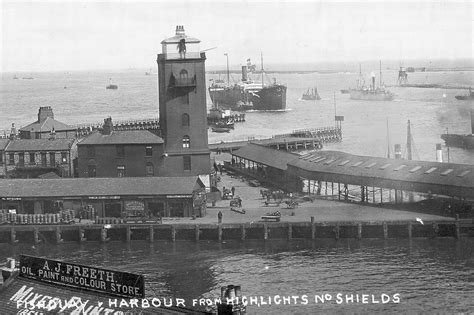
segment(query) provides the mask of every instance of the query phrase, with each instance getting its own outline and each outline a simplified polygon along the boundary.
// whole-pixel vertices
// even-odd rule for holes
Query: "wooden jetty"
[[[121,219],[115,218],[110,218],[109,224],[36,225],[7,225],[0,226],[0,242],[14,244],[18,242],[38,244],[42,242],[54,244],[65,242],[95,242],[122,241],[126,242],[137,241],[169,241],[174,242],[180,240],[193,241],[208,240],[220,242],[224,240],[237,240],[306,239],[310,240],[327,238],[331,239],[350,238],[360,239],[367,238],[418,238],[451,237],[474,236],[474,223],[472,219],[444,221],[426,221],[422,224],[415,221],[387,221],[379,222],[342,221],[316,222],[312,216],[310,221],[304,222],[267,222],[195,224],[162,224],[156,223],[130,224],[122,223]]]

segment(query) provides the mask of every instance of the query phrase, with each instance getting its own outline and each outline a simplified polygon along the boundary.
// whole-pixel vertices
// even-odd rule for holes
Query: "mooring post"
[[[171,241],[174,242],[176,241],[176,230],[175,226],[172,225],[171,228]]]
[[[154,228],[155,227],[151,226],[149,228],[149,238],[150,242],[154,242]]]
[[[455,225],[455,237],[458,239],[460,239],[460,225],[458,220],[456,220]]]
[[[385,239],[389,238],[388,237],[388,226],[386,222],[384,222],[382,223],[383,229],[384,240]]]
[[[63,242],[63,240],[61,234],[61,230],[60,226],[57,226],[55,230],[55,235],[56,243],[58,243],[58,244],[62,242]]]
[[[14,227],[12,227],[10,231],[10,239],[12,244],[16,243],[19,241],[16,238],[16,231]]]
[[[79,233],[79,242],[83,242],[86,241],[85,234],[85,232],[83,228],[81,226],[78,231]]]
[[[358,225],[357,238],[360,239],[362,238],[362,223],[358,223]]]
[[[337,223],[335,227],[334,226],[335,238],[338,239],[339,239],[340,235],[340,227]]]
[[[432,229],[433,233],[433,237],[437,237],[439,232],[439,227],[438,223],[434,222],[433,221]]]
[[[199,236],[200,230],[199,225],[196,224],[195,227],[195,241],[199,241]]]
[[[246,231],[245,224],[242,224],[241,227],[241,240],[245,240],[246,236]]]
[[[103,228],[101,230],[101,240],[102,242],[106,242],[107,240],[107,229]]]
[[[267,240],[268,238],[268,229],[266,224],[264,222],[263,226],[264,230],[264,240]]]
[[[315,238],[315,231],[316,233],[314,218],[315,217],[311,216],[311,239],[314,240]]]
[[[126,241],[129,242],[131,241],[131,227],[128,225],[127,224],[126,231]]]
[[[408,222],[408,236],[411,240],[412,236],[412,222]]]
[[[290,222],[288,225],[288,239],[291,240],[292,238],[292,226]]]
[[[222,240],[222,225],[220,224],[218,224],[218,241],[221,242]]]
[[[35,244],[38,244],[40,242],[39,237],[39,232],[37,227],[35,227],[33,231],[34,241]]]

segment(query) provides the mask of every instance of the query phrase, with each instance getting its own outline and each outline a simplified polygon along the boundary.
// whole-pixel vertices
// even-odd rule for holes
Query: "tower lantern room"
[[[162,53],[166,59],[175,59],[196,58],[200,58],[200,40],[186,35],[183,25],[176,26],[176,31],[175,36],[166,39],[161,42],[162,46]]]

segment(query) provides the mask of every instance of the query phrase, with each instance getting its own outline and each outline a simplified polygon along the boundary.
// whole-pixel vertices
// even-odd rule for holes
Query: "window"
[[[189,94],[187,93],[181,97],[182,103],[183,104],[188,105],[189,103]]]
[[[183,156],[183,169],[186,171],[190,171],[191,169],[191,156]]]
[[[124,177],[125,175],[125,166],[121,165],[120,165],[118,166],[117,167],[117,177]]]
[[[68,163],[67,162],[67,152],[61,152],[61,162],[64,164]]]
[[[182,115],[182,126],[189,126],[190,124],[190,119],[189,115],[185,113],[185,114]]]
[[[190,148],[190,140],[189,136],[185,135],[187,136],[184,136],[182,140],[182,144],[183,148]]]
[[[188,74],[187,70],[183,69],[180,71],[179,78],[182,80],[186,80],[188,78]]]
[[[24,157],[24,153],[19,153],[19,164],[20,166],[24,166],[25,162],[24,164],[25,160]]]
[[[34,164],[36,163],[35,158],[35,153],[29,153],[29,162],[30,164]]]
[[[3,152],[0,151],[0,165],[4,164],[3,163]]]
[[[146,146],[145,151],[145,156],[149,157],[152,156],[153,153],[152,146]]]
[[[12,165],[14,164],[14,153],[10,153],[9,156],[9,164]]]
[[[89,165],[88,168],[88,177],[96,177],[96,166],[94,165]]]
[[[117,157],[124,157],[125,155],[125,147],[122,145],[116,145],[116,153]]]
[[[147,164],[146,162],[146,176],[154,176],[154,167],[152,163],[148,162]]]
[[[47,166],[46,153],[42,152],[44,153],[41,153],[41,165],[43,166]]]
[[[95,157],[95,147],[90,145],[88,146],[87,147],[87,151],[88,157]]]
[[[55,158],[55,154],[56,153],[52,152],[50,154],[50,164],[51,166],[55,166],[56,163]]]

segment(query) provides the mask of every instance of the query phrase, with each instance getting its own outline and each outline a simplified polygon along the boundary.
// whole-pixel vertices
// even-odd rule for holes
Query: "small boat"
[[[211,127],[212,132],[216,132],[221,133],[227,132],[227,133],[231,131],[231,128],[227,127],[213,127],[215,126]]]
[[[114,84],[112,84],[112,80],[110,77],[109,81],[109,85],[106,86],[106,89],[111,89],[115,90],[118,89],[118,86]]]
[[[14,74],[13,79],[19,79],[17,75],[15,75]]]
[[[320,100],[321,98],[318,93],[317,90],[317,88],[311,88],[313,89],[308,88],[307,92],[303,94],[302,99],[303,100]]]
[[[349,94],[350,93],[349,89],[342,89],[340,90],[341,94]]]
[[[474,93],[472,91],[471,86],[469,89],[469,94],[465,95],[458,95],[454,97],[458,100],[474,100]]]

